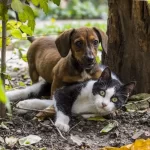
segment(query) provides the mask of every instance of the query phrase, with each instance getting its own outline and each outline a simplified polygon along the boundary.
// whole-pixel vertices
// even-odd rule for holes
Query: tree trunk
[[[108,53],[107,55],[103,54],[102,57],[102,61],[104,64],[109,66],[120,78],[124,83],[126,83],[132,80],[136,80],[137,81],[137,85],[135,91],[136,93],[143,92],[150,92],[150,3],[149,5],[146,1],[132,0],[108,0],[109,9],[108,24]]]

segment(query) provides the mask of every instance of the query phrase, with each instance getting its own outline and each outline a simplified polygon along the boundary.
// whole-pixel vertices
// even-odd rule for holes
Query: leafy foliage
[[[48,17],[51,16],[52,18],[61,19],[89,19],[89,18],[93,19],[106,18],[107,16],[107,7],[106,3],[95,0],[90,1],[88,0],[69,0],[66,6],[62,7],[58,7],[52,3],[49,3],[48,16]],[[45,18],[46,16],[44,15],[43,17],[41,14],[41,18]],[[55,0],[53,0],[54,3]],[[40,14],[40,12],[37,13]]]
[[[8,16],[7,11],[8,13],[8,8],[13,8],[11,9],[18,13],[18,17],[20,21],[8,21],[6,26],[7,30],[7,42],[6,40],[7,45],[9,45],[11,40],[10,41],[11,37],[14,37],[20,39],[26,39],[27,37],[27,35],[32,36],[35,26],[35,15],[33,10],[31,6],[30,8],[30,4],[32,4],[36,6],[39,6],[43,11],[46,15],[48,12],[48,2],[52,0],[28,0],[29,5],[23,2],[24,1],[16,0],[12,0],[11,6],[10,7],[6,7],[4,3],[5,2],[0,1],[0,19],[1,21],[3,17],[6,20],[8,20]],[[60,3],[60,0],[53,0],[52,2],[57,5],[61,4]],[[0,37],[0,48],[2,45],[2,37]],[[2,29],[2,25],[0,25],[0,34],[1,36]]]

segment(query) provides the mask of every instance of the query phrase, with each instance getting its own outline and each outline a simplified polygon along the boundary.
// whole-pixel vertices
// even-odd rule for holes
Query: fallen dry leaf
[[[75,136],[71,134],[71,135],[70,139],[79,146],[81,146],[83,142],[83,139],[82,139],[78,136],[77,135]]]
[[[118,122],[116,121],[112,121],[114,122],[110,123],[103,128],[100,132],[101,133],[106,133],[110,131],[117,126],[118,126]]]
[[[86,120],[97,121],[105,121],[106,119],[100,116],[95,116],[97,117],[91,117]]]
[[[108,147],[102,148],[99,150],[150,150],[150,139],[145,140],[143,139],[139,139],[137,140],[132,144],[126,145],[119,148],[115,147]]]
[[[12,136],[10,137],[6,137],[5,140],[6,144],[11,147],[15,147],[13,146],[17,143],[18,139],[18,138]]]
[[[19,144],[22,145],[27,146],[38,142],[42,139],[38,136],[36,135],[29,135],[29,136],[21,138],[20,140],[19,138]]]
[[[54,116],[55,112],[54,106],[49,106],[51,107],[48,107],[41,112],[38,113],[35,118],[39,120],[40,121],[44,120],[45,118],[52,117]],[[45,112],[44,113],[44,111],[45,111]]]

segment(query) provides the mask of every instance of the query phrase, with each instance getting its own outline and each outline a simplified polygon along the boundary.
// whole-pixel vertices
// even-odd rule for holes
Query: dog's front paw
[[[56,121],[55,124],[56,127],[62,131],[67,132],[68,132],[70,128],[69,125],[59,121]]]

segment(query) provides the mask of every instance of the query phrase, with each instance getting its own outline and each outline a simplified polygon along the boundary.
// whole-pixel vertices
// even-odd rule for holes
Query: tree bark
[[[135,91],[136,93],[143,92],[150,92],[150,3],[149,5],[146,1],[132,0],[108,0],[109,9],[108,22],[108,51],[107,55],[103,54],[102,57],[102,63],[109,66],[120,78],[124,83],[130,82],[131,80],[135,80],[137,81],[137,85]]]

